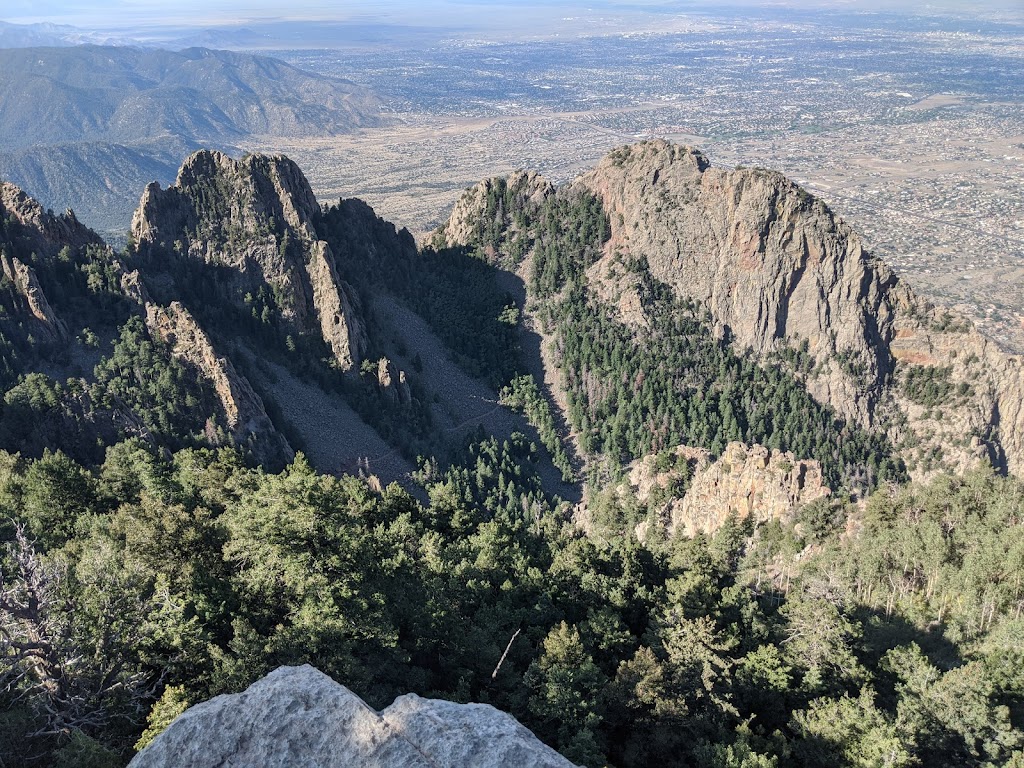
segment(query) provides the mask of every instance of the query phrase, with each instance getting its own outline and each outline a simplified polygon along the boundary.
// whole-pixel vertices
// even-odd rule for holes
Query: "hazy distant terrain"
[[[182,51],[87,45],[77,47],[0,49],[0,176],[21,185],[52,207],[72,205],[83,220],[102,229],[125,229],[141,188],[150,181],[170,182],[183,156],[200,146],[238,148],[252,135],[297,136],[330,136],[379,123],[379,104],[370,91],[340,78],[308,73],[272,58],[192,47]]]
[[[716,164],[778,168],[818,193],[865,235],[870,248],[913,278],[937,301],[960,306],[1001,342],[1024,349],[1024,202],[1024,124],[1020,75],[1024,68],[1024,19],[1015,3],[983,3],[968,14],[945,6],[889,12],[859,1],[842,11],[811,8],[747,8],[726,4],[696,10],[669,3],[651,7],[606,3],[550,8],[526,6],[512,18],[499,2],[486,14],[455,14],[456,6],[353,5],[360,18],[321,21],[268,19],[172,26],[91,30],[52,25],[0,26],[0,46],[38,38],[62,41],[117,39],[173,48],[196,44],[260,51],[318,75],[350,80],[380,96],[387,125],[326,120],[318,110],[290,112],[291,122],[270,116],[250,123],[250,113],[234,108],[252,77],[290,83],[295,70],[228,65],[224,55],[181,66],[184,73],[210,66],[216,77],[179,113],[166,89],[126,96],[127,127],[60,110],[63,97],[49,82],[22,92],[49,94],[33,102],[31,115],[0,110],[0,170],[57,208],[71,203],[84,219],[104,229],[121,228],[134,199],[116,197],[153,179],[169,180],[185,153],[203,144],[240,154],[243,150],[284,151],[300,160],[321,199],[362,196],[390,218],[421,234],[439,223],[461,190],[479,178],[519,167],[537,168],[555,181],[567,180],[618,144],[653,135],[701,146]],[[52,153],[40,130],[93,135],[90,146]],[[280,104],[294,89],[289,85],[261,93],[262,103]],[[30,136],[36,147],[11,150],[2,137]],[[135,57],[181,56],[153,51]],[[108,95],[90,92],[97,105]]]

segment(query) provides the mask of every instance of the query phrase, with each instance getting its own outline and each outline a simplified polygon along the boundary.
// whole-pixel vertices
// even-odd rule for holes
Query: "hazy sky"
[[[562,13],[641,12],[651,10],[682,12],[700,8],[708,9],[725,5],[805,6],[876,9],[903,7],[969,12],[980,7],[1018,9],[1024,0],[873,0],[738,0],[696,2],[681,0],[559,0],[550,2],[505,0],[346,0],[330,2],[326,0],[292,0],[286,3],[272,0],[0,0],[0,19],[14,23],[48,22],[95,28],[135,27],[141,25],[212,25],[262,19],[325,19],[435,25],[462,23],[471,26],[482,17],[505,13],[514,14],[529,6],[532,12],[555,16]]]

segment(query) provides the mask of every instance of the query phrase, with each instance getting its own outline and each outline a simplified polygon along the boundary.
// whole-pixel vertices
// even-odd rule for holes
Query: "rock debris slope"
[[[510,766],[525,768],[572,768],[572,764],[544,744],[510,716],[484,704],[455,704],[406,694],[380,713],[367,706],[360,698],[313,667],[306,665],[299,667],[281,667],[239,694],[220,696],[188,709],[130,763],[131,768],[212,768],[216,766],[243,766],[323,768],[494,768]]]

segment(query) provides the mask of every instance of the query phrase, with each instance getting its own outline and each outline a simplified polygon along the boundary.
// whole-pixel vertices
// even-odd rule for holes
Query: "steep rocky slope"
[[[277,430],[267,415],[263,401],[256,393],[247,379],[239,374],[229,359],[217,353],[210,339],[187,309],[177,302],[173,302],[166,308],[147,302],[144,306],[147,327],[152,335],[170,345],[173,355],[191,364],[197,372],[212,383],[233,442],[239,447],[249,450],[257,461],[266,464],[273,464],[282,460],[289,461],[295,456],[287,441]]]
[[[224,299],[235,304],[239,311],[247,312],[254,296],[269,288],[273,294],[273,311],[298,333],[317,332],[329,346],[339,367],[345,371],[357,366],[366,341],[363,323],[357,314],[353,290],[339,278],[329,246],[315,232],[321,209],[299,167],[283,156],[250,155],[238,161],[218,152],[197,151],[183,164],[175,184],[164,190],[156,183],[148,185],[132,221],[132,236],[143,259],[153,263],[169,258],[199,261],[217,269]]]
[[[728,334],[737,345],[764,356],[783,345],[808,341],[811,354],[824,368],[811,384],[814,393],[848,417],[866,423],[872,422],[881,395],[880,386],[894,369],[888,346],[893,337],[892,322],[898,306],[909,306],[914,298],[885,265],[865,254],[858,237],[825,206],[779,174],[760,170],[728,170],[711,167],[698,150],[652,141],[616,150],[576,182],[599,195],[611,220],[612,234],[607,251],[646,257],[651,273],[679,293],[707,307],[719,332]],[[839,355],[849,356],[863,371],[859,383],[841,369]]]
[[[523,235],[527,224],[521,212],[538,206],[555,191],[555,187],[535,171],[518,170],[506,178],[498,177],[484,180],[470,188],[455,204],[446,223],[435,232],[431,239],[434,247],[481,245],[492,259],[496,258],[503,245],[514,243],[516,238]],[[496,248],[495,239],[500,240]]]
[[[88,321],[104,334],[118,329],[102,329],[104,313],[124,319],[133,313],[141,316],[152,340],[165,343],[168,355],[182,362],[193,377],[207,381],[218,401],[216,420],[227,429],[227,440],[250,452],[257,461],[275,466],[294,457],[294,452],[272,423],[259,396],[227,357],[217,352],[209,336],[179,301],[162,306],[152,299],[137,269],[126,273],[121,262],[94,232],[78,222],[72,211],[56,217],[14,185],[0,184],[0,218],[3,228],[0,243],[0,269],[10,287],[0,328],[5,334],[4,364],[10,375],[41,367],[51,373],[85,371],[100,357],[86,354],[79,337],[98,339],[92,329],[79,326]],[[70,389],[62,404],[65,414],[47,413],[39,418],[65,424],[65,431],[75,432],[77,419],[105,445],[129,435],[152,439],[139,417],[118,396],[103,406],[97,404],[83,381]],[[97,307],[90,311],[83,307],[82,289],[96,296]],[[54,288],[61,301],[54,305],[44,291],[43,282]],[[32,454],[42,446],[26,444]],[[214,445],[223,439],[213,436]],[[63,306],[67,320],[58,309]]]
[[[66,340],[68,332],[66,325],[51,307],[40,285],[35,272],[17,258],[0,252],[0,268],[4,277],[12,283],[16,292],[25,304],[25,318],[44,342],[57,342]]]
[[[302,766],[385,768],[488,768],[502,766],[521,766],[525,768],[572,768],[572,764],[541,742],[510,716],[484,704],[455,704],[406,694],[378,714],[354,694],[309,665],[298,667],[281,667],[239,694],[221,696],[188,709],[130,763],[133,768],[203,768],[221,765]]]
[[[816,399],[852,422],[890,437],[914,477],[925,477],[947,468],[964,469],[984,457],[1014,473],[1024,472],[1024,382],[1020,358],[1001,351],[966,320],[920,299],[889,267],[865,250],[859,237],[823,203],[778,173],[760,169],[713,168],[699,150],[654,140],[618,148],[571,186],[599,197],[611,227],[602,257],[588,268],[588,291],[611,307],[621,321],[642,329],[649,323],[635,273],[622,265],[640,258],[651,276],[708,313],[714,332],[741,353],[790,367]],[[467,191],[435,238],[445,244],[476,246],[487,242],[501,251],[493,260],[521,260],[528,248],[517,241],[523,214],[537,216],[539,199],[552,192],[543,178],[520,173],[506,180],[490,179]],[[494,202],[503,190],[527,190],[503,199],[525,200],[517,222]],[[528,258],[519,272],[530,270]]]
[[[738,346],[766,358],[783,348],[804,346],[814,366],[805,379],[812,394],[861,424],[888,431],[901,447],[914,474],[925,475],[944,466],[963,468],[986,454],[1016,473],[1024,471],[1020,406],[1022,396],[1020,359],[1000,352],[965,320],[927,304],[883,263],[865,251],[859,237],[823,203],[777,173],[760,169],[729,170],[710,167],[699,151],[658,141],[620,148],[576,182],[600,196],[613,227],[607,252],[645,257],[654,276],[709,310],[717,328]],[[924,405],[907,382],[926,367],[943,368],[943,398]]]

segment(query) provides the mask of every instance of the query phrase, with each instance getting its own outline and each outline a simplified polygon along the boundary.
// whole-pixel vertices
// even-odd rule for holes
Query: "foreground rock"
[[[130,763],[131,768],[201,768],[219,766],[277,766],[389,768],[497,768],[504,765],[526,768],[572,768],[572,764],[544,744],[510,716],[484,704],[458,704],[421,698],[412,694],[401,697],[379,714],[346,688],[309,665],[298,667],[281,667],[240,694],[220,696],[188,709]]]

